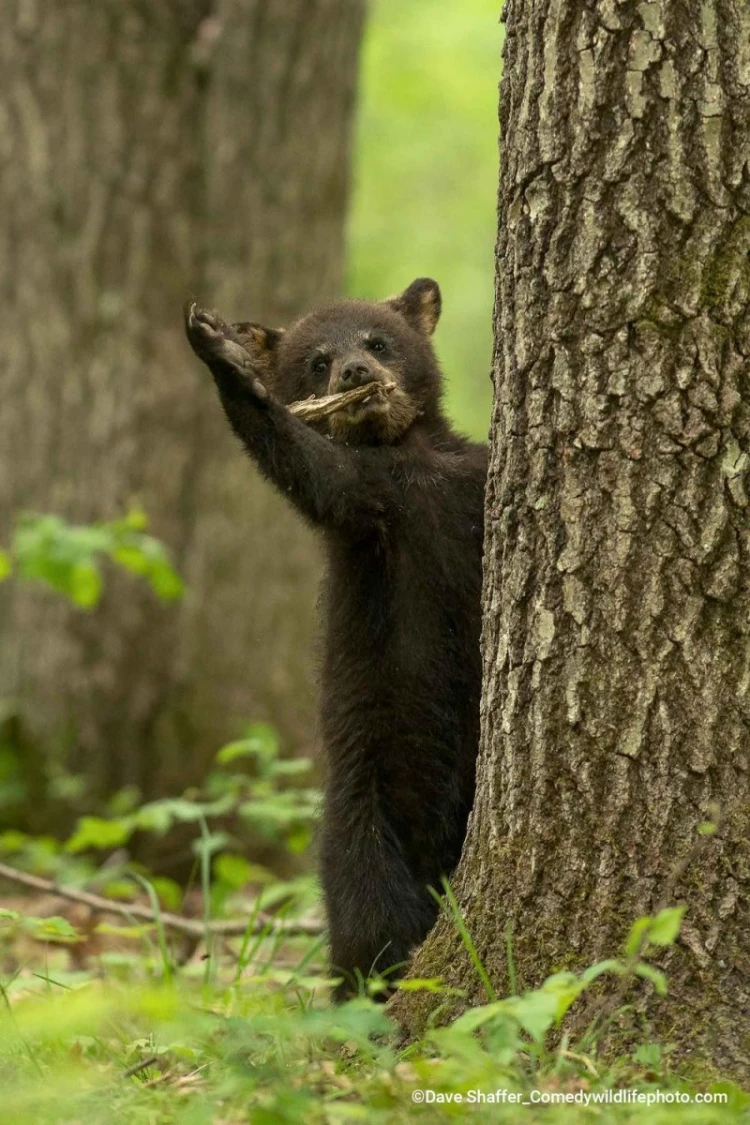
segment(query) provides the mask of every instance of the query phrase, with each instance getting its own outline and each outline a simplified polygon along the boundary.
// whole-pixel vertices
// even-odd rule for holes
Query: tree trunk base
[[[595,1052],[588,1045],[584,1052],[608,1063],[624,1059],[643,1044],[657,1043],[666,1051],[670,1071],[695,1081],[729,1080],[750,1087],[750,1000],[747,977],[737,965],[720,958],[707,958],[703,947],[698,945],[690,925],[685,926],[677,944],[648,962],[666,974],[670,989],[666,997],[657,996],[651,984],[637,978],[617,1000],[611,1023],[597,1039]],[[442,917],[417,953],[409,975],[411,979],[440,977],[445,991],[398,991],[387,1004],[388,1015],[397,1022],[407,1041],[419,1039],[432,1024],[446,1025],[468,1008],[491,1002],[453,923]],[[607,955],[617,956],[617,948],[586,959],[567,956],[546,962],[543,951],[551,947],[548,934],[539,940],[539,929],[530,924],[527,932],[533,940],[514,941],[514,959],[519,992],[539,987],[549,975],[562,969],[579,973]],[[598,1011],[618,991],[619,979],[607,975],[573,1005],[560,1031],[570,1034],[572,1051]],[[491,932],[483,943],[479,932],[472,935],[479,955],[499,998],[510,994],[507,961],[498,960],[498,942]]]

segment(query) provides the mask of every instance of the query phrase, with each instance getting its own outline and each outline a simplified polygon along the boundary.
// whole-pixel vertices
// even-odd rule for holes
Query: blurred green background
[[[452,418],[470,436],[486,439],[491,402],[490,364],[492,343],[493,255],[496,229],[497,141],[497,96],[502,38],[498,0],[464,0],[459,4],[446,4],[444,0],[424,0],[408,5],[399,0],[376,0],[371,4],[361,66],[353,199],[350,213],[347,288],[352,295],[381,298],[402,289],[417,276],[431,276],[441,284],[444,313],[436,334],[436,344],[446,377],[447,404]]]

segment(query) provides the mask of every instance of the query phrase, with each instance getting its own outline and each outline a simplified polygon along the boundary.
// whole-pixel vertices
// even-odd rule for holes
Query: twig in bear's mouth
[[[372,396],[382,398],[390,394],[397,387],[395,382],[383,383],[376,380],[350,390],[319,398],[311,398],[294,402],[289,405],[288,410],[306,422],[321,420],[330,416],[351,405],[364,401]]]

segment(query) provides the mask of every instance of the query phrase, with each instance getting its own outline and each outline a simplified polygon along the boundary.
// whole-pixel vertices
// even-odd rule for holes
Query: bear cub
[[[324,537],[327,559],[323,606],[325,632],[321,692],[321,730],[326,760],[324,812],[321,834],[321,873],[329,927],[332,970],[343,978],[334,998],[355,994],[369,976],[396,976],[436,920],[437,907],[428,887],[437,889],[458,863],[473,797],[479,731],[481,574],[486,447],[455,434],[441,409],[441,374],[430,339],[441,310],[440,290],[434,280],[418,279],[399,296],[381,303],[345,300],[314,311],[283,331],[249,323],[227,325],[215,314],[188,305],[185,315],[188,342],[212,373],[229,423],[262,473]],[[325,423],[306,424],[286,408],[291,402],[351,389],[368,383],[396,385],[335,413]]]

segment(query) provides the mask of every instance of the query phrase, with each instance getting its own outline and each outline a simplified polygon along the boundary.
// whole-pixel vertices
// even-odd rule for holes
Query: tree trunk
[[[656,909],[703,822],[720,809],[720,828],[674,885],[674,900],[688,907],[678,943],[663,956],[671,994],[657,1006],[648,995],[637,998],[668,1038],[741,1078],[750,1076],[750,910],[750,478],[750,175],[750,8],[724,0],[586,6],[571,0],[509,0],[501,104],[502,164],[499,198],[492,446],[486,506],[482,727],[477,798],[454,888],[469,931],[499,993],[508,990],[504,929],[511,924],[520,987],[536,987],[556,967],[579,968],[619,953],[632,921]],[[451,925],[441,921],[417,957],[416,976],[441,975],[479,1003],[487,999]],[[430,999],[404,995],[396,1012],[412,1028],[423,1018]]]
[[[19,509],[57,512],[74,522],[114,518],[134,499],[144,505],[154,533],[169,545],[189,588],[183,604],[165,606],[130,576],[108,575],[103,603],[88,616],[39,589],[8,581],[1,591],[0,697],[19,702],[27,752],[86,775],[99,796],[129,782],[149,794],[199,778],[221,743],[250,719],[269,718],[297,745],[311,735],[311,637],[318,563],[312,536],[258,478],[231,438],[214,393],[184,341],[180,305],[191,294],[220,307],[226,316],[280,324],[340,289],[352,115],[363,4],[354,0],[78,0],[43,6],[33,0],[2,0],[0,127],[4,169],[0,187],[0,281],[4,308],[0,466],[0,541],[6,541]]]

